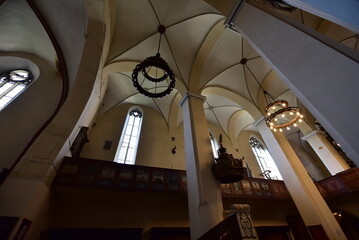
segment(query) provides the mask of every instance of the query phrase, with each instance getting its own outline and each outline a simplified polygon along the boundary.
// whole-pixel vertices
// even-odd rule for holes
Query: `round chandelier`
[[[242,58],[240,62],[248,71],[253,77],[258,84],[260,88],[263,92],[266,103],[265,112],[265,117],[266,123],[269,128],[275,132],[280,131],[278,132],[283,132],[284,129],[289,130],[291,129],[291,126],[297,127],[298,123],[302,122],[304,117],[299,107],[291,107],[286,100],[279,100],[267,92],[262,86],[247,64],[248,60],[247,58]]]
[[[142,94],[148,97],[155,98],[161,98],[167,95],[172,91],[175,86],[175,76],[173,72],[166,61],[161,57],[159,52],[160,48],[162,34],[164,34],[166,29],[163,25],[158,26],[158,31],[160,34],[160,36],[157,54],[155,56],[151,56],[147,58],[135,67],[132,74],[132,81],[135,88]]]
[[[271,129],[276,132],[277,131],[281,132],[284,130],[282,129],[290,130],[290,126],[292,125],[297,128],[297,122],[302,122],[304,117],[299,107],[292,107],[288,106],[288,102],[285,100],[275,100],[271,102],[270,102],[265,109],[266,115],[265,119],[266,121],[267,126]],[[269,94],[266,91],[265,94]]]

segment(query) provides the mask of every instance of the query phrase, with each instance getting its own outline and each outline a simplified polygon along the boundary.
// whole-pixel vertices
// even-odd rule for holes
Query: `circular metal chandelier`
[[[132,81],[135,88],[142,94],[148,97],[155,98],[161,98],[167,95],[172,91],[175,86],[175,76],[173,72],[166,61],[161,57],[159,52],[161,41],[161,37],[165,32],[166,28],[162,25],[158,26],[158,31],[160,34],[160,36],[157,54],[155,56],[151,56],[147,58],[135,67],[132,74]]]
[[[266,91],[264,89],[258,80],[250,69],[247,64],[248,60],[247,58],[242,58],[240,62],[243,66],[247,68],[263,92],[266,103],[265,112],[265,118],[267,126],[275,132],[277,131],[281,132],[285,129],[289,131],[291,126],[297,127],[298,123],[302,122],[304,117],[299,107],[291,107],[286,100],[279,100],[277,99]]]
[[[304,117],[302,113],[301,112],[300,108],[296,107],[292,107],[288,106],[288,102],[285,100],[275,100],[271,102],[270,102],[265,109],[266,115],[266,123],[268,127],[274,131],[278,131],[282,132],[284,128],[285,129],[290,130],[290,126],[292,125],[297,128],[297,122],[302,122]],[[266,94],[270,95],[266,92],[264,92],[265,96]]]

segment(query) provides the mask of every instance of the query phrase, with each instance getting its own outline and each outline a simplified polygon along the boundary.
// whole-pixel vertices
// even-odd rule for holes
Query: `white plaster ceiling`
[[[255,108],[253,102],[257,103],[259,86],[257,82],[262,83],[271,70],[263,60],[240,35],[224,28],[223,24],[225,17],[217,10],[202,0],[169,0],[165,1],[157,0],[86,0],[85,4],[65,2],[79,10],[87,11],[88,16],[95,20],[105,23],[106,39],[104,39],[104,65],[110,69],[104,76],[103,85],[107,87],[101,103],[100,113],[105,114],[121,104],[132,104],[146,106],[158,112],[166,121],[168,125],[179,126],[182,121],[181,110],[178,104],[179,100],[184,92],[189,91],[204,95],[207,99],[204,106],[207,119],[228,135],[232,131],[239,135],[239,129],[248,128],[252,119],[245,108],[249,106]],[[51,64],[56,69],[56,54],[49,38],[38,19],[26,2],[21,0],[6,0],[1,7],[5,10],[0,12],[0,29],[8,34],[0,34],[0,51],[5,52],[26,52],[39,56]],[[167,29],[161,39],[160,50],[161,57],[166,60],[176,76],[176,89],[170,94],[160,99],[152,99],[139,94],[132,84],[131,76],[133,68],[128,66],[134,66],[148,57],[157,53],[160,36],[158,29],[158,25],[164,25]],[[79,16],[78,12],[74,11],[74,18],[78,22],[85,23],[85,15]],[[51,19],[47,19],[49,24],[58,32],[58,27]],[[44,7],[48,2],[38,0],[39,6]],[[222,92],[218,92],[219,88],[231,93],[231,97]],[[246,65],[239,64],[243,57],[247,59]],[[65,37],[57,37],[61,47],[63,41]],[[117,64],[128,67],[123,68],[111,67]],[[69,60],[65,50],[65,62]],[[230,121],[236,121],[234,128]],[[270,79],[265,82],[270,85]],[[170,124],[171,118],[174,123]]]
[[[56,65],[56,53],[50,40],[47,34],[39,20],[26,1],[20,0],[6,0],[1,4],[0,19],[0,52],[6,56],[6,53],[13,54],[25,53],[37,56],[48,62],[54,69]]]
[[[121,0],[116,2],[116,8],[107,13],[111,15],[107,19],[116,19],[111,24],[112,32],[106,65],[110,67],[122,63],[138,63],[150,56],[154,56],[157,52],[160,36],[157,29],[160,24],[166,26],[166,33],[161,37],[160,51],[161,57],[166,60],[176,76],[177,87],[181,82],[185,89],[206,96],[204,106],[207,119],[228,135],[233,130],[237,135],[244,129],[248,130],[254,119],[243,107],[250,105],[255,109],[254,101],[257,105],[259,85],[272,70],[264,61],[240,35],[224,28],[223,24],[225,17],[205,2],[198,0],[188,0],[184,1],[170,0],[164,2],[155,0],[141,0],[127,1]],[[171,114],[176,113],[174,126],[179,126],[182,121],[181,111],[178,102],[175,98],[184,93],[183,89],[178,89],[169,95],[161,99],[151,99],[138,93],[132,85],[130,69],[122,69],[114,67],[108,75],[108,85],[106,93],[103,99],[101,112],[104,114],[120,104],[137,104],[146,106],[156,110],[166,121],[170,127]],[[234,94],[231,98],[215,90],[204,93],[201,91],[212,87],[221,88]],[[248,59],[245,66],[239,62],[244,58]],[[234,127],[230,124],[230,120],[236,122]],[[236,114],[241,110],[243,114]],[[234,99],[236,95],[239,99]]]

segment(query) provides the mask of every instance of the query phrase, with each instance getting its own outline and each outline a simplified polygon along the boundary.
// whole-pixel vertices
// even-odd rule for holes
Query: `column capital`
[[[186,92],[182,98],[179,103],[180,106],[182,107],[186,100],[190,97],[192,97],[202,101],[203,103],[206,99],[206,97],[195,93],[190,92]]]

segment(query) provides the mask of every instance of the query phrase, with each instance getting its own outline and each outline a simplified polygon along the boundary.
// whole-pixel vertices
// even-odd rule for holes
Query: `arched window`
[[[16,97],[30,84],[33,79],[32,75],[29,71],[20,69],[18,70],[14,70],[7,72],[1,73],[0,76],[0,111]]]
[[[275,179],[282,180],[282,176],[281,176],[277,167],[274,161],[270,155],[267,149],[264,148],[258,140],[252,137],[249,140],[250,145],[262,171],[263,176],[268,179]]]
[[[129,111],[121,137],[120,143],[115,156],[115,162],[134,165],[136,156],[138,143],[140,134],[141,126],[143,117],[141,112],[137,109]]]
[[[215,158],[218,158],[218,153],[217,151],[219,147],[218,143],[215,137],[214,136],[214,135],[211,131],[209,132],[210,136],[210,140],[212,148],[213,154]]]

